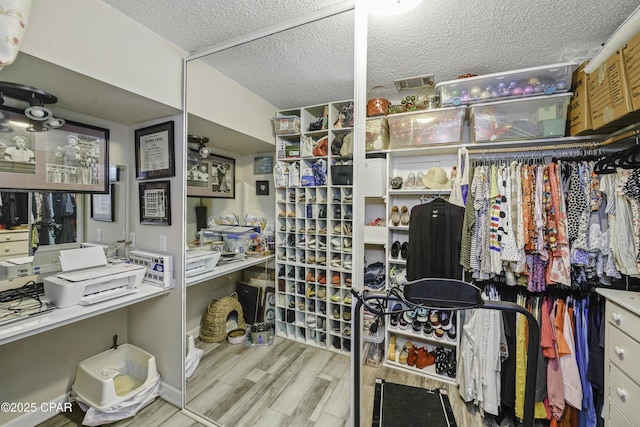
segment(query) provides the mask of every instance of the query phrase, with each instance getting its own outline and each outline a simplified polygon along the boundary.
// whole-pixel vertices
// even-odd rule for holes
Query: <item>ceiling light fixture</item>
[[[201,136],[193,135],[188,135],[188,139],[189,149],[196,152],[203,158],[208,157],[210,153],[210,149],[205,145],[209,142],[209,138]]]
[[[26,102],[30,105],[24,110],[24,114],[30,119],[36,122],[29,127],[28,130],[38,132],[61,127],[65,124],[65,120],[53,117],[53,112],[44,105],[48,104],[53,104],[57,102],[57,98],[53,95],[39,89],[17,83],[7,82],[0,82],[0,105],[3,105],[6,97]]]

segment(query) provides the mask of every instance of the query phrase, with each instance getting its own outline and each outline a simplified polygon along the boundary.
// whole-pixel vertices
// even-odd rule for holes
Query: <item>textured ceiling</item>
[[[432,73],[436,83],[453,79],[464,73],[483,74],[590,58],[638,5],[638,0],[617,0],[609,3],[599,0],[535,0],[524,2],[497,0],[426,0],[412,12],[395,16],[372,15],[369,22],[368,87],[383,85],[388,88],[392,99],[403,97],[394,88],[393,80]],[[351,11],[214,54],[204,59],[211,65],[281,109],[353,98],[353,11]],[[339,2],[334,0],[181,0],[103,0],[108,4],[183,49],[194,52]]]

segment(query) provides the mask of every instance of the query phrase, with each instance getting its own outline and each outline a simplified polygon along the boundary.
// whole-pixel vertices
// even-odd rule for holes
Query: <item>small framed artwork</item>
[[[187,196],[199,197],[222,198],[235,198],[235,159],[216,155],[210,155],[204,158],[199,155],[193,155],[191,152],[187,159]]]
[[[171,225],[171,212],[170,185],[170,181],[154,181],[139,184],[140,218],[140,224],[161,225]]]
[[[256,195],[269,195],[269,181],[264,180],[266,181],[256,181]]]
[[[91,194],[91,219],[98,221],[114,222],[115,187],[114,184],[109,184],[109,194]]]
[[[135,133],[135,145],[136,179],[149,179],[169,177],[175,176],[174,132],[174,121],[167,122],[136,130]]]
[[[254,158],[254,175],[270,174],[272,173],[273,163],[273,156],[262,156]]]

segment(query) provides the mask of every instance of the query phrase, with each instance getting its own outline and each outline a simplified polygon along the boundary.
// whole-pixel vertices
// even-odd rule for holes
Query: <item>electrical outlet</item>
[[[131,242],[129,246],[129,247],[134,248],[135,248],[136,244],[136,240],[135,232],[130,232],[129,234],[129,238],[127,239]]]
[[[97,230],[96,228],[96,239],[97,243],[101,243],[102,241],[102,231],[99,227]]]
[[[160,235],[160,251],[162,252],[166,252],[167,244],[167,237],[164,235]]]

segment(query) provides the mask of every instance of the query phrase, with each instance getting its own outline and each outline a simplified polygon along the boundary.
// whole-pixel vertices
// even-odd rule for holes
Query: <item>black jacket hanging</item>
[[[459,263],[462,229],[464,214],[464,208],[449,203],[439,198],[429,203],[414,206],[411,211],[409,230],[409,239],[407,259],[407,279],[411,281],[423,278],[433,278],[438,277],[443,278],[462,279],[463,268]]]

